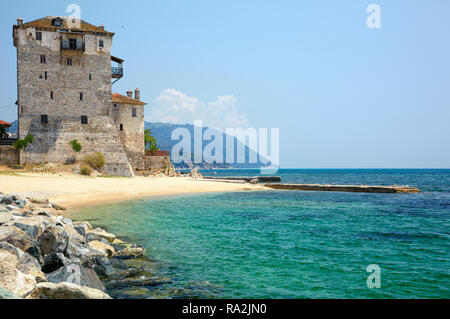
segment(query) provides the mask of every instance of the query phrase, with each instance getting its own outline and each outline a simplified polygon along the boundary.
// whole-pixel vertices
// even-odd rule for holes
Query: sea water
[[[375,194],[332,192],[281,191],[274,190],[158,197],[88,208],[74,212],[71,217],[80,220],[90,220],[94,225],[107,227],[109,231],[145,245],[148,257],[153,260],[155,275],[170,279],[170,283],[141,289],[139,297],[158,298],[450,298],[450,170],[282,170],[277,173],[288,183],[330,183],[341,184],[408,185],[420,188],[422,192],[418,194]],[[217,170],[202,173],[213,176],[257,176],[257,170]],[[368,278],[372,273],[367,271],[368,265],[376,265],[380,268],[379,278],[380,288],[368,288]],[[131,297],[115,290],[116,297]]]

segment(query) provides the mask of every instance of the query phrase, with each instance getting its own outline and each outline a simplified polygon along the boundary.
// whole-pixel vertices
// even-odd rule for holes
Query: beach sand
[[[197,180],[185,177],[137,177],[133,178],[113,177],[88,177],[70,174],[59,175],[55,174],[27,173],[21,173],[16,175],[0,174],[0,192],[21,195],[27,197],[36,197],[47,198],[52,202],[59,204],[68,208],[75,208],[93,205],[129,200],[159,195],[204,193],[255,190],[265,190],[265,186],[259,185],[245,184],[203,180]]]

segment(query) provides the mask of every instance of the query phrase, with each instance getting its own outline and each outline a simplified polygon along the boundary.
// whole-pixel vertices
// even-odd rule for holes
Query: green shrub
[[[80,167],[80,174],[83,175],[90,176],[92,174],[93,170],[91,167],[85,164]]]
[[[82,150],[82,147],[80,143],[76,140],[73,140],[68,143],[71,145],[73,150],[78,153],[79,152]]]
[[[84,159],[84,162],[92,168],[95,169],[100,169],[104,167],[105,161],[103,154],[102,154],[98,152],[95,153],[86,155]]]

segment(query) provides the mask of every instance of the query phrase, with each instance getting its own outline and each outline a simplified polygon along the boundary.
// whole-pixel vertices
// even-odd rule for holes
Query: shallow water
[[[149,257],[155,261],[155,275],[171,278],[172,283],[140,290],[137,297],[202,298],[450,298],[450,170],[282,170],[277,175],[283,176],[283,182],[354,184],[406,184],[422,188],[423,194],[371,194],[327,192],[274,191],[244,192],[160,197],[88,208],[73,213],[71,217],[81,220],[91,220],[93,224],[107,227],[109,231],[144,244]],[[381,289],[368,289],[366,267],[374,263],[381,267]],[[256,175],[257,171],[217,171],[216,176]]]

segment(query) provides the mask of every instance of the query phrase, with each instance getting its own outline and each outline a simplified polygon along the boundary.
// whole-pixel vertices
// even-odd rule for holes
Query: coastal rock
[[[19,259],[18,258],[15,254],[11,253],[6,251],[0,250],[0,264],[8,263],[14,266],[14,268],[17,264]]]
[[[47,275],[47,282],[58,283],[67,282],[74,283],[78,285],[88,287],[99,290],[105,293],[106,289],[99,279],[95,271],[85,268],[78,264],[73,263],[63,267],[52,273]]]
[[[259,182],[259,180],[257,179],[251,179],[249,183],[252,184],[258,184]]]
[[[48,226],[44,231],[38,238],[38,242],[41,252],[44,256],[53,252],[60,253],[64,252],[66,250],[68,243],[68,236],[64,229],[60,227],[54,226]]]
[[[0,212],[0,226],[13,220],[13,214],[8,211],[9,212]]]
[[[116,271],[112,264],[108,258],[104,256],[96,256],[94,260],[95,262],[94,269],[99,277],[108,277],[112,276],[115,272]]]
[[[5,205],[8,205],[13,203],[12,196],[5,195],[1,197],[3,198],[2,199],[1,203]]]
[[[39,246],[35,245],[34,246],[29,248],[26,252],[36,259],[39,263],[41,265],[45,264],[44,263],[44,259],[41,253]]]
[[[32,290],[33,290],[37,283],[35,279],[32,275],[27,275],[16,269],[14,265],[8,262],[4,262],[0,264],[0,286],[2,286],[6,289],[20,297],[24,296]]]
[[[110,245],[103,243],[104,242],[93,240],[95,241],[91,241],[88,243],[88,247],[95,250],[100,252],[106,256],[109,257],[111,257],[115,255],[115,248]]]
[[[130,246],[132,247],[127,247],[123,249],[116,252],[115,256],[120,257],[126,258],[141,257],[145,254],[145,250],[143,247],[135,246]]]
[[[0,287],[0,300],[7,299],[21,299],[21,298],[17,296],[17,295],[6,289],[1,286]]]
[[[87,287],[83,287],[72,283],[65,282],[57,284],[48,282],[46,283],[39,283],[36,287],[31,293],[27,295],[26,299],[111,299],[111,297],[102,291]]]
[[[32,203],[40,205],[43,204],[48,204],[49,202],[49,200],[45,198],[32,198],[30,199],[31,203]]]
[[[110,243],[112,243],[116,237],[114,234],[111,234],[99,228],[95,228],[97,229],[88,230],[86,234],[88,241],[101,241],[101,239],[105,239],[106,240]]]
[[[72,262],[61,253],[51,253],[44,256],[44,263],[42,267],[42,271],[46,273],[51,273],[61,268],[62,267],[71,263]]]
[[[43,232],[43,228],[44,228],[42,221],[34,220],[27,218],[29,219],[22,219],[19,221],[14,222],[13,225],[14,226],[22,230],[28,235],[32,238],[35,239]]]
[[[24,252],[20,249],[6,242],[0,242],[0,251],[4,251],[12,254],[16,256],[18,260],[20,258],[21,258]]]
[[[41,282],[45,281],[45,274],[41,271],[41,267],[38,261],[28,253],[24,252],[22,256],[20,257],[16,266],[17,269],[23,273],[29,275],[33,276],[35,278],[36,282]]]
[[[22,208],[9,204],[11,205],[7,205],[6,208],[10,211],[20,210]]]
[[[66,250],[66,255],[79,258],[85,256],[89,256],[91,252],[91,250],[85,246],[84,241],[80,241],[73,238],[69,238],[68,244]]]
[[[2,226],[0,229],[0,242],[6,242],[25,251],[34,246],[34,242],[31,237],[27,235],[24,231],[14,226]]]
[[[199,171],[197,167],[193,168],[195,169],[192,169],[189,175],[192,178],[198,179],[202,179],[203,177],[201,173]]]
[[[60,205],[53,203],[52,205],[55,210],[61,211],[65,211],[68,210],[64,207]]]

